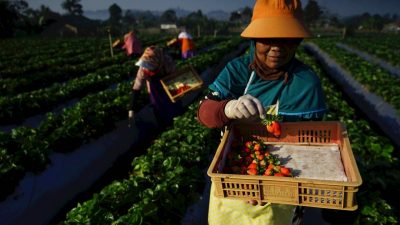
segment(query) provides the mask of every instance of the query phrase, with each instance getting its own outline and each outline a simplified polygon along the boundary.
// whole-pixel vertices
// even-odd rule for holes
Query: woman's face
[[[263,38],[259,39],[255,39],[256,55],[260,61],[264,62],[269,68],[274,69],[279,68],[287,63],[291,60],[294,55],[296,50],[302,39],[296,38]]]

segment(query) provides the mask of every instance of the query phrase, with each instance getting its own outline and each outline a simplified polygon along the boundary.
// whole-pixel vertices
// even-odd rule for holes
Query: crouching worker
[[[175,46],[179,46],[181,51],[181,58],[184,60],[195,56],[195,47],[194,42],[192,37],[189,33],[184,30],[183,30],[179,33],[178,38],[175,38],[169,41],[167,44],[168,47]]]
[[[126,52],[126,55],[129,57],[137,57],[141,55],[143,53],[141,43],[133,31],[131,31],[124,35],[124,43],[122,46],[122,50],[123,48]]]
[[[112,44],[112,48],[116,49],[125,50],[127,56],[132,59],[132,58],[139,57],[143,52],[142,46],[141,43],[132,30],[124,35],[124,39],[122,42],[120,38],[116,39]]]
[[[132,87],[131,98],[128,115],[130,119],[134,118],[134,113],[138,110],[137,105],[137,101],[140,94],[140,91],[146,82],[147,91],[159,126],[166,126],[171,124],[174,117],[178,115],[182,112],[182,107],[180,101],[174,103],[170,100],[161,83],[161,79],[175,71],[175,63],[170,56],[163,51],[163,49],[155,46],[151,46],[146,48],[143,54],[137,62],[136,64],[139,68]]]

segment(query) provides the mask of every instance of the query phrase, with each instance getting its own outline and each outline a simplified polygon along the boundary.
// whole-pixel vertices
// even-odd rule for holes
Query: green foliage
[[[62,3],[62,8],[66,10],[69,14],[74,15],[83,15],[83,11],[82,6],[80,3],[81,0],[64,0]]]
[[[0,180],[3,185],[0,199],[11,193],[21,178],[27,171],[38,172],[42,171],[49,163],[49,156],[53,151],[66,152],[73,151],[83,144],[96,139],[115,128],[115,122],[125,119],[127,114],[126,110],[129,100],[131,84],[127,76],[132,69],[132,64],[129,60],[121,65],[117,64],[110,67],[99,68],[98,72],[93,74],[90,73],[83,77],[72,79],[62,85],[57,83],[48,88],[20,94],[15,97],[8,97],[0,98],[1,112],[11,116],[25,117],[19,115],[45,107],[51,107],[71,98],[83,96],[77,103],[69,107],[64,108],[60,114],[48,113],[44,119],[37,128],[19,127],[12,130],[10,134],[0,133],[0,157],[8,162],[0,164]],[[240,38],[233,41],[228,41],[214,48],[212,57],[208,54],[199,55],[185,62],[192,63],[196,70],[202,71],[219,60],[225,54],[240,42]],[[198,40],[199,47],[205,46],[225,40],[224,38],[216,39],[211,37]],[[144,89],[139,97],[138,108],[142,107],[149,102],[148,95]],[[8,50],[4,49],[0,54],[1,59],[5,57]],[[178,69],[187,64],[178,61]],[[11,99],[16,99],[14,104],[5,104]],[[195,156],[195,161],[199,163],[199,156]],[[72,95],[73,92],[78,92],[82,95]],[[112,83],[116,87],[108,88]],[[133,74],[137,71],[135,66]],[[97,66],[103,66],[99,62]]]
[[[384,200],[383,200],[378,192],[369,192],[368,195],[365,199],[368,199],[368,202],[364,202],[363,206],[360,213],[360,224],[369,225],[393,225],[398,224],[396,215],[395,215],[392,207]]]
[[[176,118],[172,127],[157,138],[147,151],[147,154],[135,158],[132,162],[133,169],[129,179],[119,182],[115,182],[108,186],[99,194],[94,195],[93,199],[81,204],[69,212],[63,224],[73,224],[77,222],[89,225],[89,221],[99,224],[174,224],[181,219],[188,205],[199,199],[199,192],[203,189],[205,182],[201,170],[206,167],[208,155],[218,146],[218,132],[202,127],[193,116],[197,107],[197,103],[190,106],[188,111],[183,115]],[[132,183],[136,186],[138,190],[132,190]],[[188,136],[181,135],[188,132],[192,134]],[[205,139],[210,140],[206,144]],[[138,180],[142,182],[133,182]]]
[[[321,16],[323,12],[317,1],[313,0],[309,0],[307,4],[304,9],[304,22],[310,26],[314,25],[314,24]]]
[[[108,10],[110,15],[108,21],[109,24],[111,29],[112,34],[119,34],[121,30],[122,18],[123,18],[122,13],[122,9],[115,3],[113,3],[109,8]]]
[[[313,41],[336,60],[341,66],[352,74],[353,78],[363,85],[363,87],[369,91],[374,93],[383,98],[386,102],[390,104],[400,113],[400,78],[394,76],[387,71],[375,64],[365,61],[355,54],[339,48],[336,45],[337,39],[327,39],[314,39]],[[393,38],[393,43],[395,46],[400,44]],[[386,49],[390,49],[387,45]],[[376,46],[378,43],[374,42]],[[389,53],[392,50],[388,50]]]
[[[357,195],[358,205],[361,211],[356,211],[356,215],[352,214],[352,220],[346,220],[346,224],[350,224],[354,225],[361,224],[394,224],[399,219],[395,212],[399,212],[399,198],[394,195],[400,184],[399,159],[394,156],[394,148],[388,138],[382,135],[374,129],[368,121],[357,115],[355,109],[350,106],[344,99],[346,99],[342,94],[339,87],[335,84],[311,56],[307,55],[304,51],[299,51],[297,55],[302,60],[313,68],[320,76],[321,81],[325,93],[330,93],[325,96],[329,111],[326,120],[339,120],[345,124],[348,132],[353,152],[356,158],[357,162],[363,182]],[[346,218],[346,212],[334,210],[326,210],[324,212],[329,221],[335,224],[340,224],[343,222],[338,218]]]
[[[23,16],[23,12],[27,9],[28,5],[26,1],[22,0],[17,1],[1,0],[0,3],[0,38],[8,38],[13,36],[16,28],[17,28],[19,24],[18,23],[22,16]]]

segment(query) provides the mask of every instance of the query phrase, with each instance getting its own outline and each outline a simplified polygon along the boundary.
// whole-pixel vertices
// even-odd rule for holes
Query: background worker
[[[141,43],[133,31],[131,31],[124,35],[124,43],[122,46],[122,50],[123,48],[126,52],[126,55],[129,57],[133,58],[134,57],[139,57],[143,52]]]
[[[195,54],[195,47],[194,43],[193,38],[185,29],[182,29],[178,36],[178,38],[175,38],[168,42],[167,45],[170,46],[178,45],[180,47],[181,51],[181,55],[182,59],[187,59],[193,57]]]
[[[137,105],[137,101],[144,84],[146,84],[147,89],[153,109],[159,125],[164,126],[170,124],[175,116],[182,112],[182,107],[180,101],[174,103],[170,100],[161,83],[161,79],[175,71],[175,63],[172,59],[161,47],[151,46],[146,48],[143,54],[135,65],[139,66],[132,88],[130,105],[128,114],[129,118],[133,118],[136,111],[138,110]]]
[[[210,128],[222,128],[234,120],[251,119],[261,122],[260,118],[265,117],[265,108],[275,105],[279,105],[277,112],[285,121],[316,120],[321,120],[326,112],[326,108],[323,91],[318,76],[310,68],[295,57],[296,50],[303,39],[310,36],[309,31],[303,25],[301,5],[300,0],[257,0],[254,7],[251,22],[241,34],[241,37],[250,39],[250,51],[245,55],[229,62],[213,83],[209,87],[209,93],[199,106],[197,114],[200,123]],[[211,184],[208,220],[210,225],[248,224],[281,225],[300,224],[302,216],[302,207],[279,204],[259,204],[254,200],[248,202],[237,200],[218,198],[214,196],[214,184]]]

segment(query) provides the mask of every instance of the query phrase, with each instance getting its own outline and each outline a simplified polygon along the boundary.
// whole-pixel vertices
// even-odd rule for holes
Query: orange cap
[[[257,0],[254,7],[252,19],[250,23],[241,34],[242,37],[247,38],[300,38],[311,37],[310,33],[303,23],[303,18],[301,4],[300,0]]]

